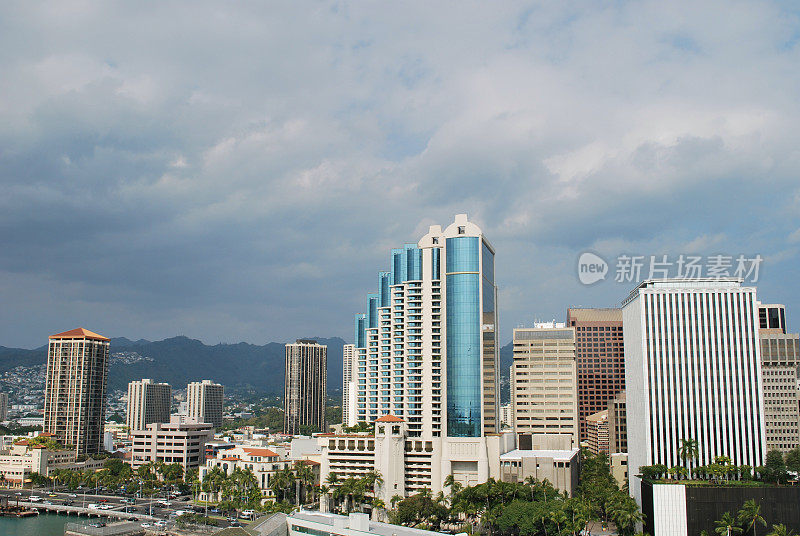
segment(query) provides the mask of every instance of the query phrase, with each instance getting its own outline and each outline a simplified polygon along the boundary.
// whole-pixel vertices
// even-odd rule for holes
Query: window
[[[458,226],[458,234],[465,234],[465,226]]]

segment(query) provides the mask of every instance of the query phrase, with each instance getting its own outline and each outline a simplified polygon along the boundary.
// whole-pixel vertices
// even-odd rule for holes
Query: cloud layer
[[[752,2],[530,3],[295,3],[257,7],[203,2],[140,3],[61,1],[0,6],[0,307],[0,346],[39,346],[51,333],[81,325],[112,336],[158,338],[181,333],[212,342],[287,340],[313,334],[352,338],[352,319],[388,262],[388,249],[419,238],[431,223],[447,224],[457,212],[468,212],[495,245],[504,341],[517,324],[563,316],[568,305],[611,306],[625,298],[631,286],[607,281],[589,288],[579,285],[574,262],[587,248],[610,258],[620,254],[760,254],[765,257],[758,291],[764,301],[786,303],[791,327],[795,326],[800,239],[800,151],[796,140],[800,114],[800,13],[789,4]]]

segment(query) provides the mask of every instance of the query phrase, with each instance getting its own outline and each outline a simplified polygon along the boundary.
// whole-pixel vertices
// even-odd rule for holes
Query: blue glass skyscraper
[[[433,226],[419,242],[391,250],[387,270],[378,274],[377,293],[366,295],[365,312],[356,316],[355,359],[353,375],[357,388],[352,411],[358,421],[371,422],[385,414],[397,415],[407,421],[409,437],[434,438],[438,437],[473,438],[499,431],[498,366],[496,291],[494,276],[494,250],[477,225],[468,221],[466,215],[456,215],[455,222],[442,231],[441,226]]]

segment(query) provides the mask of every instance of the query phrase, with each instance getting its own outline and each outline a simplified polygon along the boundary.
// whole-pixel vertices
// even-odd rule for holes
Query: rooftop
[[[379,522],[373,521],[368,521],[369,533],[381,536],[429,536],[442,533]],[[327,525],[333,527],[334,524],[348,526],[349,518],[345,516],[314,511],[305,511],[301,510],[290,515],[288,520],[297,519]]]
[[[404,422],[404,420],[396,416],[391,414],[387,414],[377,419],[375,422]]]
[[[501,455],[499,460],[504,461],[520,460],[523,458],[552,458],[557,461],[568,461],[570,460],[579,453],[579,448],[567,450],[524,450],[516,449]]]
[[[617,322],[622,322],[622,311],[618,308],[569,308],[567,312],[568,318],[579,322],[606,322],[610,321]]]
[[[49,337],[51,339],[83,338],[87,339],[103,341],[109,341],[110,339],[86,329],[80,327],[75,329],[56,334]]]

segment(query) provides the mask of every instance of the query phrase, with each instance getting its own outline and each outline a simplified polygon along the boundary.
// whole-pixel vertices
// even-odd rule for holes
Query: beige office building
[[[783,322],[783,309],[780,305],[780,316],[772,315],[781,319],[781,325],[773,328],[764,328],[763,323],[759,333],[761,350],[762,382],[764,397],[764,414],[766,434],[767,450],[777,449],[786,452],[800,445],[800,390],[798,390],[798,367],[800,367],[800,343],[797,333],[787,335]],[[765,307],[761,305],[760,310],[764,311]]]
[[[618,453],[627,453],[627,430],[626,407],[626,394],[622,393],[608,402],[608,410],[609,450],[611,454]]]
[[[513,349],[513,364],[511,372],[511,395],[514,429],[518,436],[533,434],[568,434],[572,439],[571,446],[578,447],[577,386],[577,377],[575,337],[575,329],[559,323],[541,323],[532,328],[519,328],[514,330]]]
[[[177,463],[182,465],[185,470],[199,467],[205,463],[205,443],[213,438],[213,430],[210,424],[193,422],[187,423],[172,422],[168,423],[156,423],[148,424],[144,430],[136,430],[131,432],[131,465],[134,470],[149,462],[163,462],[167,464]]]
[[[357,354],[355,344],[345,344],[343,347],[343,387],[342,410],[342,423],[347,426],[355,426],[357,423],[357,414],[356,407],[357,392],[356,373],[353,372],[357,362]]]
[[[137,381],[133,381],[128,384],[128,400],[127,425],[130,430],[143,430],[147,424],[169,422],[172,399],[172,393],[170,385],[166,383],[155,383],[150,379],[144,379]]]
[[[586,418],[587,430],[587,447],[589,451],[595,454],[609,454],[609,425],[608,410],[604,410],[591,415]]]
[[[224,387],[210,380],[203,380],[200,382],[193,382],[188,384],[187,389],[187,416],[190,421],[201,423],[207,423],[211,425],[216,429],[220,429],[223,421],[224,401]]]
[[[318,344],[315,340],[298,339],[295,343],[285,344],[285,395],[284,434],[297,435],[306,429],[321,432],[326,432],[325,413],[327,370],[327,346]]]
[[[65,445],[74,445],[78,454],[101,453],[103,444],[103,430],[109,350],[109,339],[85,329],[78,328],[73,330],[53,335],[49,339],[45,392],[44,417],[44,431],[53,434],[55,439]]]

